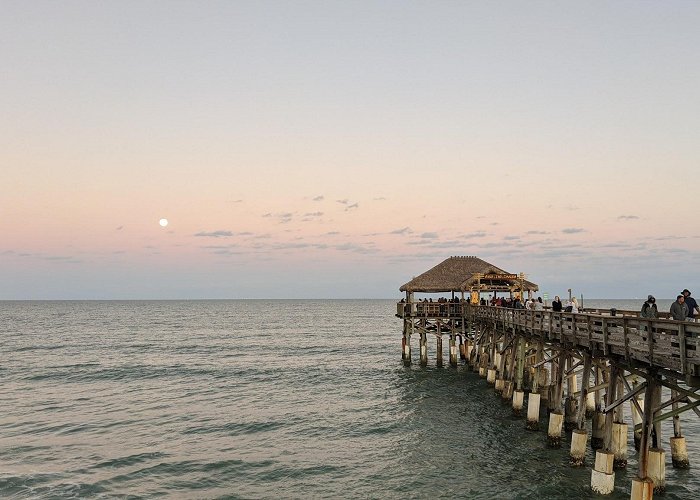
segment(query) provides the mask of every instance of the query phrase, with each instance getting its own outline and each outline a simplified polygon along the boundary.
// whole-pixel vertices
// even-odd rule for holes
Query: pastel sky
[[[700,2],[448,1],[0,1],[0,299],[221,298],[399,298],[399,286],[451,255],[476,255],[511,272],[523,272],[546,293],[565,295],[567,287],[590,298],[673,297],[684,287],[700,290],[698,196],[700,134]]]

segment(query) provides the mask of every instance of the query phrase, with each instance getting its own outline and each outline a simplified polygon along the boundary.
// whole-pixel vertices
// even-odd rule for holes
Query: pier
[[[537,290],[537,285],[524,279],[524,275],[508,273],[476,257],[452,257],[400,287],[407,295],[397,306],[396,316],[403,320],[402,355],[404,365],[412,364],[412,338],[418,337],[420,365],[428,365],[427,340],[434,335],[436,343],[436,365],[442,366],[443,336],[449,340],[449,364],[466,363],[511,404],[515,415],[521,415],[527,407],[524,429],[538,430],[543,415],[548,415],[546,445],[555,448],[562,446],[563,436],[570,432],[570,464],[583,467],[588,444],[596,451],[589,487],[598,494],[610,494],[614,488],[616,470],[627,466],[629,432],[633,434],[635,448],[639,454],[638,469],[630,490],[631,500],[648,499],[665,488],[666,451],[660,423],[666,419],[673,418],[673,434],[668,441],[673,467],[688,468],[690,463],[679,415],[689,412],[700,416],[700,357],[697,351],[700,323],[641,318],[633,311],[589,311],[574,313],[519,309],[482,305],[481,294],[500,293],[521,299]],[[451,297],[442,302],[416,301],[415,293],[449,293]],[[586,425],[587,419],[592,419],[590,437]]]

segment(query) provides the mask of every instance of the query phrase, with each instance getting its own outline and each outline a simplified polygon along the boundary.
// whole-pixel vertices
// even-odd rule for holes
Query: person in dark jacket
[[[554,300],[552,302],[552,311],[555,312],[561,312],[563,308],[563,305],[559,296],[555,296]]]
[[[684,297],[684,301],[688,308],[687,317],[688,321],[694,321],[694,316],[695,312],[700,313],[700,309],[696,300],[691,297],[691,293],[688,289],[684,289],[682,293]]]
[[[658,310],[655,299],[652,295],[648,295],[648,299],[644,303],[641,309],[641,317],[646,318],[658,318]]]

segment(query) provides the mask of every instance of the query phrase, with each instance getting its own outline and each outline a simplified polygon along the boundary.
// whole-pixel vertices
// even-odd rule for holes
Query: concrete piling
[[[595,464],[591,474],[591,487],[594,492],[604,495],[608,495],[614,491],[615,474],[613,470],[614,460],[614,453],[602,451],[598,450],[596,454]]]
[[[672,459],[672,464],[674,468],[678,468],[685,469],[689,468],[689,462],[687,450],[685,437],[672,437],[670,440]]]
[[[630,500],[652,500],[653,496],[653,481],[648,478],[641,479],[637,477],[632,479],[631,493]]]
[[[614,454],[614,469],[620,469],[627,467],[627,443],[628,433],[627,424],[623,423],[614,422],[612,426],[612,445],[611,450]]]
[[[540,394],[538,393],[531,392],[528,397],[528,404],[527,415],[526,428],[529,430],[539,430],[540,403]]]
[[[552,412],[549,416],[548,435],[547,439],[547,443],[550,448],[561,448],[561,438],[564,415],[560,412]]]
[[[524,400],[524,391],[520,390],[513,391],[512,407],[514,415],[519,416],[522,412]]]
[[[648,454],[648,478],[653,481],[653,489],[656,494],[665,490],[665,450],[658,448],[650,448]]]
[[[580,466],[584,464],[586,452],[586,447],[588,435],[586,429],[574,429],[571,436],[570,459],[570,464],[573,466]]]

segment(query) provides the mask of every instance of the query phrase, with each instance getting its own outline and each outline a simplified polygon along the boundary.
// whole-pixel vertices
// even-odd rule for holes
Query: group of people
[[[541,297],[526,299],[524,303],[517,297],[513,298],[509,297],[499,298],[501,297],[491,297],[491,305],[495,306],[518,309],[522,309],[538,311],[542,311],[546,308]],[[553,312],[568,312],[579,313],[579,306],[576,297],[572,297],[565,305],[561,300],[559,296],[555,296],[551,306]],[[481,305],[486,305],[486,300],[482,299]]]
[[[700,313],[700,308],[696,300],[691,296],[691,292],[685,288],[677,297],[670,307],[670,315],[672,319],[680,321],[695,321],[695,313]],[[645,318],[658,318],[658,308],[656,304],[656,300],[654,296],[648,294],[648,298],[644,303],[641,309],[641,316]]]

